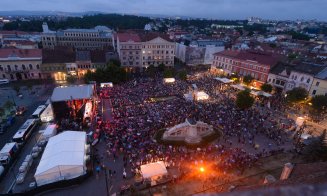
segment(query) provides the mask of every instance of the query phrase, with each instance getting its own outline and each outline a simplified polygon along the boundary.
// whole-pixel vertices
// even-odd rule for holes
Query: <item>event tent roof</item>
[[[165,162],[159,161],[158,162],[146,164],[145,165],[141,165],[141,172],[144,179],[149,178],[157,176],[159,176],[167,174],[167,170],[164,163]]]
[[[58,135],[50,138],[42,156],[41,160],[37,168],[35,175],[36,180],[41,176],[46,176],[47,174],[60,173],[61,168],[65,167],[66,170],[70,167],[85,167],[85,157],[86,133],[84,132],[70,131],[66,131]]]
[[[93,95],[94,89],[93,85],[77,85],[75,86],[67,86],[57,87],[55,88],[51,97],[51,101],[54,102],[66,101],[71,100],[90,99]]]
[[[224,78],[216,77],[215,79],[226,84],[228,83],[232,83],[234,81],[227,78]]]

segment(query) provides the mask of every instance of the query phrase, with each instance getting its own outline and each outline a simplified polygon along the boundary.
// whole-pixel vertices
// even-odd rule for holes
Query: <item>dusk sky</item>
[[[101,11],[111,13],[147,14],[159,14],[177,16],[181,16],[202,17],[224,19],[244,19],[250,16],[256,16],[269,19],[315,19],[327,21],[327,0],[160,0],[76,0],[1,0],[1,6],[0,11],[22,10],[35,11],[44,11],[48,10],[53,11],[66,11],[70,12],[93,11]]]

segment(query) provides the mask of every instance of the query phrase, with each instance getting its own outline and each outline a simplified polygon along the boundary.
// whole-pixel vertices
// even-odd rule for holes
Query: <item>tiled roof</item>
[[[23,58],[42,58],[42,51],[39,49],[20,49],[6,48],[2,48],[4,49],[0,49],[0,58],[16,57]]]
[[[90,51],[76,51],[76,61],[91,61],[91,58]]]
[[[288,64],[281,62],[277,63],[270,71],[270,73],[278,75],[284,71],[285,69],[286,71],[288,76],[289,74],[290,76],[291,71],[294,67],[295,65]]]
[[[309,63],[299,63],[301,64],[297,64],[294,68],[294,71],[302,73],[304,73],[312,75],[316,75],[322,71],[327,67],[326,65],[315,64]]]
[[[146,42],[154,39],[158,37],[159,37],[167,41],[172,41],[169,37],[169,35],[161,33],[149,32],[145,32],[135,31],[137,32],[130,31],[126,31],[128,32],[118,33],[117,36],[118,37],[120,42],[126,42],[130,41],[139,42]]]
[[[141,42],[141,39],[138,34],[132,33],[118,33],[117,36],[120,42],[126,42],[130,41],[137,42]]]
[[[230,57],[241,60],[248,61],[255,61],[261,64],[268,65],[273,65],[275,64],[282,59],[283,59],[283,56],[273,54],[269,53],[260,52],[256,51],[249,51],[251,50],[243,51],[230,50],[227,50],[213,54],[216,55],[220,55]]]
[[[42,62],[45,63],[70,63],[75,62],[76,55],[73,49],[68,47],[57,47],[54,49],[43,49],[42,52],[43,57]]]

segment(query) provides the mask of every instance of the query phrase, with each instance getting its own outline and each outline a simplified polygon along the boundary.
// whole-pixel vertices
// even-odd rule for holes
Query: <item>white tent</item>
[[[57,131],[56,126],[58,125],[54,124],[49,124],[46,128],[42,134],[42,139],[49,140],[49,138],[50,138],[56,135]]]
[[[223,78],[217,77],[215,79],[226,84],[231,83],[234,81],[227,78]]]
[[[164,162],[160,161],[156,162],[143,165],[141,165],[141,172],[144,179],[149,179],[159,177],[167,174],[167,170],[165,166]]]
[[[245,89],[242,85],[236,84],[238,85],[231,85],[232,87],[237,89],[240,90],[245,90]]]
[[[90,99],[93,97],[94,91],[94,86],[92,85],[76,85],[74,86],[65,86],[57,87],[55,88],[51,97],[51,102],[58,102],[72,100]]]
[[[62,180],[72,179],[82,175],[86,173],[85,159],[86,155],[86,132],[66,131],[62,133],[49,139],[49,141],[45,149],[40,162],[37,168],[36,172],[34,176],[38,186],[51,183]]]
[[[41,122],[49,122],[54,120],[54,116],[52,108],[52,106],[50,103],[45,109],[40,116]]]
[[[196,100],[199,100],[197,101],[201,100],[205,100],[209,99],[209,95],[202,91],[200,91],[196,93]]]

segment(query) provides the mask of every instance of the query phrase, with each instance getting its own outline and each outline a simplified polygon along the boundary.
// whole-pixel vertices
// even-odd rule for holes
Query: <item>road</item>
[[[0,138],[0,146],[1,148],[12,139],[13,136],[19,128],[32,114],[39,105],[44,104],[49,97],[49,93],[53,90],[49,89],[41,88],[43,89],[37,89],[39,94],[32,95],[27,91],[22,91],[23,99],[16,97],[12,97],[15,101],[18,106],[23,106],[27,107],[26,113],[22,116],[17,116],[14,125],[8,128],[8,129]],[[24,159],[25,159],[26,155],[30,154],[31,150],[36,142],[37,133],[37,129],[36,129],[18,156],[6,175],[5,175],[0,184],[0,193],[7,193],[13,185],[16,176],[19,168]],[[5,89],[2,88],[0,94],[12,94],[11,90],[7,88]]]

